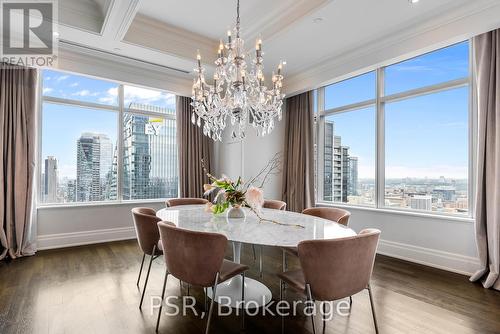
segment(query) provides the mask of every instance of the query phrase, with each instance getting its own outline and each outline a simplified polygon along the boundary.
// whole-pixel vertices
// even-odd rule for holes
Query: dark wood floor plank
[[[154,333],[156,313],[151,310],[150,297],[160,295],[164,269],[163,259],[159,258],[153,262],[149,284],[142,313],[138,308],[141,292],[135,285],[141,257],[136,241],[117,242],[38,252],[36,256],[10,261],[0,261],[0,334],[21,333]],[[381,333],[434,333],[439,334],[500,333],[500,293],[469,282],[467,277],[383,256],[377,256],[372,285]],[[367,292],[353,296],[354,304],[349,317],[336,316],[327,325],[326,333],[374,333]],[[190,314],[185,317],[162,316],[160,333],[203,333],[206,321]],[[279,282],[275,274],[281,271],[281,250],[264,246],[264,282],[277,297]],[[246,316],[246,333],[282,333],[282,322],[280,316]],[[312,333],[310,320],[303,315],[285,318],[283,333]],[[240,318],[234,316],[214,318],[212,333],[240,333]],[[252,266],[247,276],[258,279],[258,263],[254,261],[251,246],[245,244],[241,261]],[[172,278],[168,282],[167,295],[180,296],[181,291],[178,279]],[[203,312],[203,290],[193,287],[190,292],[197,300],[197,311]],[[303,300],[303,297],[288,290],[286,300]],[[299,266],[297,259],[290,257],[290,267]],[[318,317],[316,324],[321,329],[321,321]],[[231,259],[231,250],[228,246],[227,255]],[[185,286],[181,293],[187,294]]]

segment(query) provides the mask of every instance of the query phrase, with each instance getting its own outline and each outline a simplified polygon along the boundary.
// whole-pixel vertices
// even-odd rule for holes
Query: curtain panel
[[[202,129],[191,122],[191,117],[193,110],[191,103],[191,98],[180,96],[176,96],[177,124],[177,133],[179,153],[179,181],[180,197],[195,197],[199,198],[203,196],[203,184],[209,181],[202,167],[202,158],[208,171],[212,170],[214,146],[213,140],[203,134]]]
[[[285,114],[286,122],[286,129],[284,155],[283,178],[283,199],[287,204],[287,208],[291,211],[300,212],[304,209],[314,205],[314,132],[313,92],[309,91],[289,98],[285,100],[286,110]]]
[[[500,279],[499,275],[500,269],[500,30],[496,30],[474,37],[475,67],[477,82],[478,116],[477,173],[476,206],[476,215],[475,228],[478,251],[481,268],[471,277],[471,281],[482,281],[484,287],[500,290]]]
[[[37,70],[25,68],[0,63],[0,207],[0,259],[7,257],[14,258],[33,254],[36,250],[36,230],[33,223],[34,195],[34,184],[36,133],[36,108]]]

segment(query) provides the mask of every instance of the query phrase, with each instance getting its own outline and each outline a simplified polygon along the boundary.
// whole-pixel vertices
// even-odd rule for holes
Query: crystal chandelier
[[[237,0],[237,17],[235,29],[227,31],[227,44],[220,43],[217,58],[215,62],[216,67],[213,78],[213,85],[205,82],[205,70],[201,63],[201,57],[198,51],[196,75],[192,89],[192,104],[194,111],[190,120],[200,128],[203,122],[203,133],[215,141],[222,141],[222,133],[226,127],[227,117],[235,128],[231,133],[232,139],[244,139],[246,128],[248,123],[256,129],[258,136],[264,136],[272,131],[275,125],[275,117],[281,122],[283,99],[285,95],[281,93],[283,77],[282,73],[283,61],[279,64],[277,71],[272,73],[272,88],[267,88],[264,83],[262,42],[259,38],[256,43],[255,58],[249,67],[245,59],[244,41],[240,37],[240,26],[239,1]],[[237,38],[232,38],[233,33]]]

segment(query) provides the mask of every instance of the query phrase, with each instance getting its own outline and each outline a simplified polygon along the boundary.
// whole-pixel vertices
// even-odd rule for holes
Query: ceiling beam
[[[111,0],[112,2],[109,7],[102,29],[101,34],[104,38],[117,41],[121,41],[127,32],[139,9],[141,0]]]

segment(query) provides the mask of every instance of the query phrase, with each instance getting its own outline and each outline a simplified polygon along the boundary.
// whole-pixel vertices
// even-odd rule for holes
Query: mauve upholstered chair
[[[242,286],[244,287],[245,272],[249,267],[245,265],[238,264],[224,259],[225,251],[228,239],[223,235],[216,233],[191,231],[186,229],[178,228],[167,222],[158,222],[158,227],[165,253],[166,270],[162,293],[162,299],[156,325],[156,332],[158,329],[161,315],[167,280],[168,276],[171,275],[186,283],[204,288],[212,287],[212,297],[216,296],[217,285],[235,276],[242,275]],[[209,331],[214,304],[214,298],[212,298],[207,320],[206,333]],[[244,288],[242,288],[242,301],[244,304]],[[242,324],[244,329],[244,312],[242,312]]]
[[[287,203],[283,201],[277,200],[265,200],[263,206],[263,208],[266,208],[280,210],[286,210]]]
[[[209,202],[208,200],[201,198],[175,198],[171,199],[167,199],[166,202],[166,206],[169,207],[188,205],[205,204]]]
[[[150,256],[149,264],[143,288],[139,309],[141,309],[148,281],[152,262],[154,259],[163,254],[163,247],[161,242],[157,224],[161,219],[156,216],[156,212],[154,209],[143,207],[132,208],[132,213],[137,239],[143,254],[142,260],[137,281],[137,286],[139,286],[142,271],[146,255]]]
[[[264,200],[263,207],[264,208],[277,210],[281,210],[285,211],[286,209],[287,203],[283,201],[277,200]],[[263,263],[262,254],[263,250],[261,245],[259,248],[259,274],[262,279],[263,276]],[[255,245],[252,244],[253,255],[254,257],[254,262],[257,258],[256,257],[256,252]]]
[[[342,209],[338,208],[320,207],[314,208],[307,208],[302,211],[302,214],[304,214],[326,219],[336,222],[345,226],[348,226],[349,221],[351,214],[349,211]],[[286,259],[286,253],[289,253],[295,256],[298,256],[298,251],[296,247],[283,247],[283,271],[286,271],[287,264]]]
[[[302,269],[289,271],[278,274],[280,281],[280,301],[286,285],[305,294],[309,303],[339,300],[353,295],[364,290],[368,289],[375,331],[378,334],[378,328],[372,293],[370,286],[370,281],[380,234],[380,230],[372,229],[365,229],[356,236],[329,240],[310,240],[299,243],[298,248],[298,255]],[[311,313],[313,333],[315,333],[314,317]],[[323,333],[325,330],[325,319],[323,315]],[[322,308],[326,305],[322,303]]]

